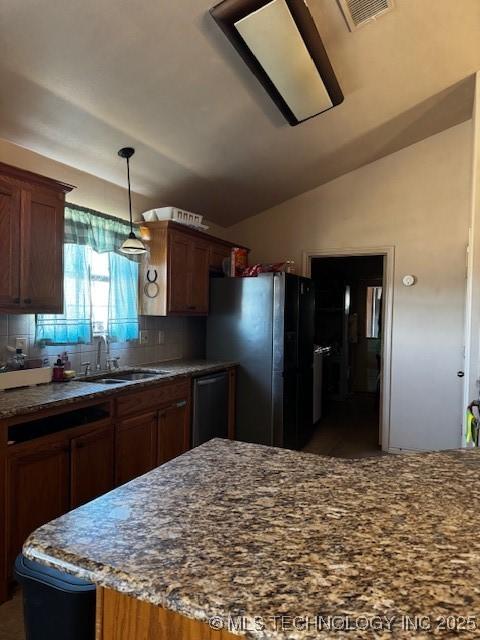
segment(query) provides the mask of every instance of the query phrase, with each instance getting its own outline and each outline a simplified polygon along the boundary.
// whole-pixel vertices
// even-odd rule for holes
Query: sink
[[[167,374],[167,371],[156,370],[155,372],[138,371],[128,372],[117,372],[115,373],[109,372],[108,375],[103,374],[104,377],[92,377],[82,380],[85,382],[89,382],[99,384],[120,384],[135,381],[144,380]]]
[[[112,378],[120,379],[128,381],[134,381],[152,378],[166,372],[151,373],[153,372],[135,372],[131,373],[122,373],[124,374],[119,373],[115,375],[108,377]]]
[[[110,385],[115,384],[124,384],[128,382],[128,380],[121,379],[117,378],[118,379],[108,378],[99,378],[101,379],[89,380],[84,380],[84,382],[88,382],[98,384],[106,384]]]

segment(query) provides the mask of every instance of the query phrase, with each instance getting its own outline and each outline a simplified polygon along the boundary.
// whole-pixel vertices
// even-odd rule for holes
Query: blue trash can
[[[25,557],[21,554],[15,559],[14,576],[22,587],[26,640],[95,640],[95,585],[54,569],[46,567]]]

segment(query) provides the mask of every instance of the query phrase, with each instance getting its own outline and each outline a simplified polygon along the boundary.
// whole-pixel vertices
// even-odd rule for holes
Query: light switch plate
[[[139,332],[139,342],[144,345],[149,344],[149,336],[148,331],[144,330]]]

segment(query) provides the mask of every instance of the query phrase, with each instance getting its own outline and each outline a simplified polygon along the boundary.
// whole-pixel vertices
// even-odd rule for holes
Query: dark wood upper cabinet
[[[6,250],[0,252],[0,312],[21,313],[61,313],[63,309],[63,251],[65,194],[74,187],[0,163],[0,232],[5,244]]]
[[[0,235],[2,246],[0,253],[0,307],[14,308],[20,305],[20,223],[21,189],[5,177],[0,176]]]
[[[140,273],[140,297],[139,306],[141,315],[163,316],[168,315],[207,315],[209,303],[209,272],[221,272],[224,259],[230,256],[231,250],[236,245],[172,221],[159,221],[161,222],[141,223],[140,228],[142,237],[149,246],[150,251],[144,259]]]
[[[195,313],[207,314],[209,306],[209,248],[207,243],[201,240],[194,240],[191,244],[190,248],[189,261],[188,300],[188,311]]]
[[[224,260],[229,258],[231,254],[231,248],[220,243],[212,243],[209,248],[209,270],[219,272],[219,273],[223,272],[223,268]]]
[[[169,234],[169,255],[168,284],[167,282],[169,296],[168,303],[168,309],[169,313],[188,313],[189,307],[189,298],[190,288],[189,281],[191,277],[190,253],[193,246],[188,235],[174,231]]]
[[[77,507],[111,490],[114,483],[114,435],[110,423],[104,427],[87,434],[71,439],[70,448],[70,505],[72,509]]]

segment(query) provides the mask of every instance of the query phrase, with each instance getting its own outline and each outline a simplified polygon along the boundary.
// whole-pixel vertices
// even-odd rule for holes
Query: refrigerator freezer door
[[[274,277],[259,277],[257,278],[236,278],[212,279],[211,286],[210,310],[207,322],[207,358],[212,359],[236,361],[240,363],[237,379],[237,394],[236,437],[240,440],[263,444],[273,444],[273,405],[272,401],[273,371],[273,297]]]
[[[303,448],[310,439],[313,431],[313,369],[312,367],[298,373],[297,378],[298,409],[297,420],[297,448]]]
[[[299,285],[299,304],[298,327],[298,370],[310,369],[313,365],[314,329],[315,306],[314,283],[310,280],[306,278],[301,278]]]

